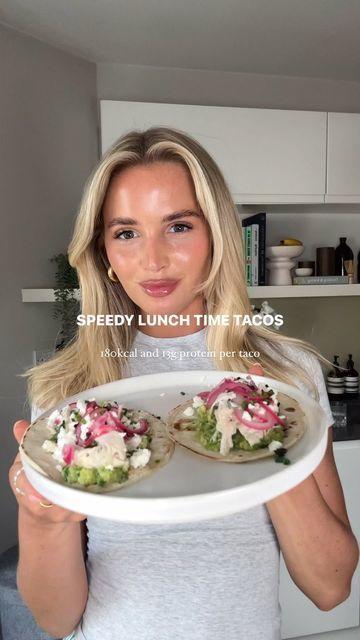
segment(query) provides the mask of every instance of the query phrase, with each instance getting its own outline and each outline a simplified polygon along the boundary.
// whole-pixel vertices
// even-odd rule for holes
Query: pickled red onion
[[[72,463],[74,456],[74,445],[69,444],[65,444],[63,447],[62,452],[63,459],[66,465],[67,464],[68,465]]]
[[[254,392],[254,388],[244,383],[234,380],[227,378],[217,385],[214,389],[209,392],[201,392],[197,394],[199,397],[205,401],[208,408],[212,406],[218,397],[221,393],[233,391],[237,395],[247,398],[251,394]]]
[[[275,425],[268,421],[251,421],[243,418],[243,411],[238,408],[234,409],[234,414],[237,420],[245,426],[254,430],[267,431],[271,429]]]

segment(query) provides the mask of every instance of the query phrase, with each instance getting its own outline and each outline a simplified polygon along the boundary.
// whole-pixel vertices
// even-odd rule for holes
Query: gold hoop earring
[[[113,271],[112,267],[110,266],[108,269],[107,273],[110,280],[114,282],[118,282],[118,280]]]

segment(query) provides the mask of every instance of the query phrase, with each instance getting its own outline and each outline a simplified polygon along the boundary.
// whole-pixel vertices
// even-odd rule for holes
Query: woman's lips
[[[179,281],[162,280],[157,281],[151,281],[141,282],[140,284],[144,291],[149,295],[153,297],[161,297],[166,296],[173,292],[177,285]]]

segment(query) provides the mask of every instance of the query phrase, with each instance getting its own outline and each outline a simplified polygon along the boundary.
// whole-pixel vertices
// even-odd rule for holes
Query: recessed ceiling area
[[[184,0],[177,2],[170,0],[67,0],[0,0],[0,22],[66,51],[96,63],[114,63],[179,68],[325,78],[360,81],[360,0],[220,0]]]

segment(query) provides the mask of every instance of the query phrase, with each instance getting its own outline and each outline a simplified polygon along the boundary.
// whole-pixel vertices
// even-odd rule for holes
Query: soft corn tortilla
[[[168,436],[165,424],[152,414],[141,410],[132,410],[135,420],[146,419],[150,425],[152,438],[150,446],[151,456],[148,464],[144,467],[135,469],[130,467],[128,480],[121,483],[112,483],[102,486],[92,484],[87,486],[76,483],[67,483],[56,466],[60,464],[47,452],[42,448],[42,444],[50,437],[50,431],[47,425],[48,417],[39,418],[30,425],[25,433],[20,447],[28,462],[36,471],[66,486],[96,493],[103,493],[120,489],[135,483],[168,463],[174,451],[174,443]]]
[[[249,451],[239,449],[231,451],[226,455],[223,455],[218,452],[206,449],[197,439],[197,430],[192,426],[193,418],[184,415],[184,410],[192,406],[192,399],[170,411],[166,419],[167,427],[169,435],[176,443],[193,452],[221,462],[228,462],[235,463],[248,462],[275,455],[267,447]],[[284,438],[282,446],[287,449],[294,445],[303,435],[305,431],[305,415],[296,401],[283,393],[278,393],[277,399],[280,403],[281,414],[285,415],[287,424],[289,428],[284,432]]]

